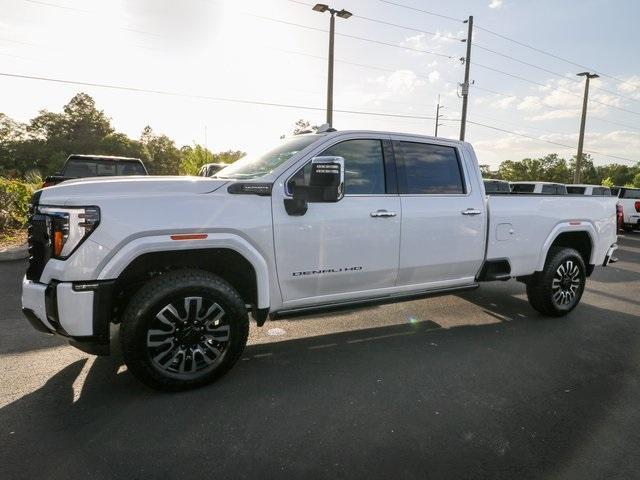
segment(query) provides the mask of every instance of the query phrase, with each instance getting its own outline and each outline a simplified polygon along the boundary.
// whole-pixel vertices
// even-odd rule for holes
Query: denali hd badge
[[[320,275],[333,273],[348,272],[359,271],[364,268],[361,266],[356,266],[352,267],[334,268],[317,270],[313,270],[293,272],[292,276],[296,277],[299,276]]]

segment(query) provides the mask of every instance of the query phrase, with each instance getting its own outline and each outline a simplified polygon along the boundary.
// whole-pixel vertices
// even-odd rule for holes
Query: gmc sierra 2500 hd
[[[606,266],[616,247],[616,198],[524,194],[486,196],[475,153],[468,143],[422,136],[364,131],[329,132],[291,137],[260,157],[240,159],[213,178],[179,177],[116,178],[75,181],[38,191],[34,196],[29,224],[30,259],[22,290],[23,312],[37,330],[64,335],[78,348],[97,354],[109,354],[111,324],[119,325],[123,357],[130,371],[148,386],[175,391],[209,383],[230,369],[243,352],[249,329],[248,311],[260,327],[270,315],[378,300],[382,301],[477,287],[478,282],[514,278],[524,283],[531,306],[546,316],[565,315],[578,305],[588,277],[596,266]]]

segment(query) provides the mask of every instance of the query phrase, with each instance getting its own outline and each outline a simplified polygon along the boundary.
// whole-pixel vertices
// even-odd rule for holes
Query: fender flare
[[[172,239],[170,235],[166,234],[138,237],[126,243],[119,248],[114,255],[105,260],[98,268],[97,280],[108,280],[117,279],[130,263],[141,255],[156,252],[222,248],[232,250],[243,256],[253,267],[255,271],[257,284],[258,308],[269,308],[270,304],[269,281],[269,272],[267,262],[257,249],[242,237],[231,233],[206,233],[206,238],[202,239],[178,240]]]
[[[550,233],[544,243],[540,252],[536,268],[536,271],[543,271],[546,259],[550,248],[554,241],[563,233],[572,232],[570,233],[586,232],[589,236],[592,245],[591,256],[588,263],[593,265],[593,259],[596,252],[596,243],[597,233],[593,224],[586,220],[576,220],[574,221],[568,221],[557,224]]]

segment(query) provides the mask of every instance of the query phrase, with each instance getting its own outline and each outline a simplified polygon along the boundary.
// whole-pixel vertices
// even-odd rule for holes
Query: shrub
[[[34,191],[39,188],[39,184],[0,177],[0,233],[22,228],[26,225],[28,209],[31,197]]]

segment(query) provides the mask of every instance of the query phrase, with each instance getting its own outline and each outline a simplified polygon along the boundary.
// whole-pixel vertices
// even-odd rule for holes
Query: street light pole
[[[583,72],[576,75],[581,76],[585,76],[586,78],[584,94],[580,130],[578,143],[578,147],[574,177],[574,184],[580,183],[580,172],[583,153],[584,136],[586,123],[586,118],[588,102],[589,88],[590,80],[593,78],[599,78],[598,74],[587,72]]]
[[[329,12],[330,16],[329,44],[328,67],[327,92],[327,102],[326,123],[331,127],[333,123],[333,88],[334,66],[334,49],[335,27],[335,16],[345,19],[347,19],[352,16],[352,13],[344,9],[338,10],[332,8],[325,4],[316,4],[312,9],[320,13]]]
[[[326,123],[331,127],[333,123],[333,94],[334,60],[334,49],[335,27],[335,16],[333,12],[331,12],[330,19],[330,33],[329,44],[328,67],[327,99]]]

